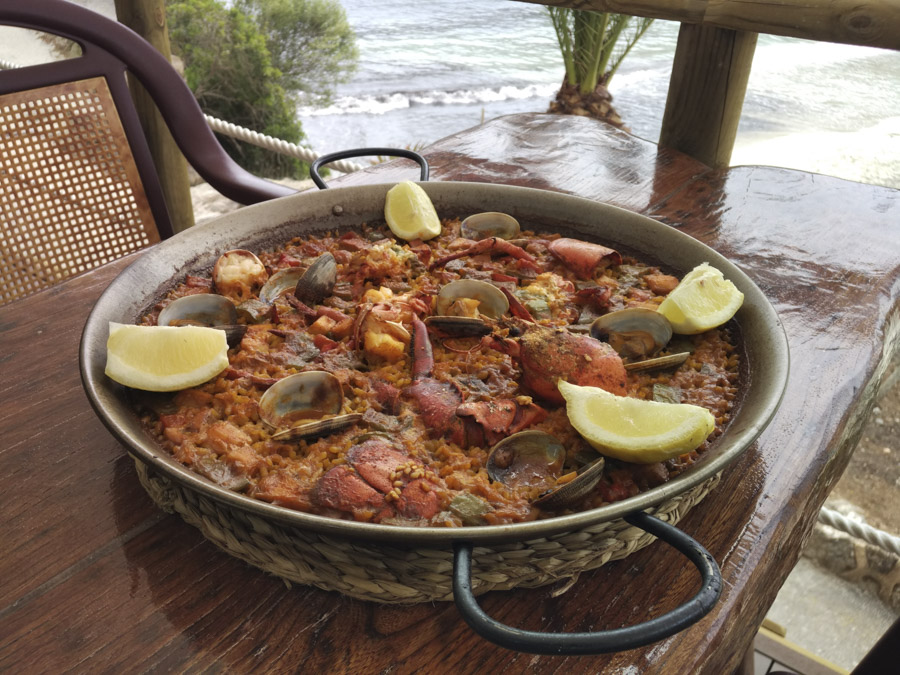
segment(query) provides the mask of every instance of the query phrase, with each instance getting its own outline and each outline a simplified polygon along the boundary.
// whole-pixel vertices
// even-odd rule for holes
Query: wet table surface
[[[85,318],[100,293],[138,253],[0,309],[2,388],[0,471],[4,527],[0,577],[0,670],[121,672],[187,670],[346,672],[729,672],[737,666],[812,529],[818,509],[847,464],[885,366],[896,348],[900,253],[900,191],[778,168],[738,167],[718,171],[591,120],[533,114],[504,117],[441,141],[423,151],[432,164],[432,179],[506,183],[571,193],[649,215],[700,239],[741,266],[770,298],[785,326],[791,349],[791,372],[783,405],[759,440],[724,472],[720,485],[681,521],[680,528],[702,541],[722,568],[724,592],[712,612],[694,626],[652,646],[607,655],[572,657],[519,654],[484,641],[467,626],[452,603],[386,606],[298,585],[292,587],[220,551],[179,518],[158,510],[138,483],[133,463],[91,410],[78,378],[78,343]],[[696,591],[699,576],[659,541],[621,561],[581,575],[573,590],[554,598],[549,587],[487,593],[479,601],[489,614],[518,627],[548,631],[600,630],[635,623],[671,609]],[[341,178],[342,185],[418,178],[413,163],[399,161]]]

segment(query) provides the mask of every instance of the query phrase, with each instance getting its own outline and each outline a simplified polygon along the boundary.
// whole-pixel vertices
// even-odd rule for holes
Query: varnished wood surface
[[[900,15],[894,0],[877,0],[861,3],[850,0],[684,0],[677,2],[669,0],[519,0],[531,3],[584,10],[619,13],[729,29],[830,42],[900,49]]]
[[[157,511],[138,483],[131,462],[92,412],[79,383],[77,351],[81,328],[93,302],[129,259],[105,266],[0,309],[2,388],[0,470],[4,531],[0,570],[0,672],[118,672],[169,671],[406,673],[410,672],[725,673],[736,667],[812,528],[818,508],[847,463],[885,360],[896,349],[900,262],[900,192],[789,170],[755,167],[713,171],[694,161],[586,119],[520,114],[497,120],[428,147],[433,179],[501,182],[565,191],[645,213],[701,239],[742,266],[772,300],[789,334],[792,362],[785,403],[759,441],[726,470],[721,483],[679,526],[705,544],[722,568],[726,590],[713,612],[698,624],[661,643],[618,654],[587,657],[536,656],[513,653],[483,641],[463,623],[454,605],[381,606],[306,587],[290,587],[219,551],[178,518]],[[508,623],[537,630],[580,631],[622,626],[666,611],[694,592],[698,576],[662,544],[656,543],[626,559],[582,576],[574,588],[555,599],[550,588],[490,593],[480,599],[487,612]],[[343,178],[346,183],[416,178],[412,163],[399,162]]]

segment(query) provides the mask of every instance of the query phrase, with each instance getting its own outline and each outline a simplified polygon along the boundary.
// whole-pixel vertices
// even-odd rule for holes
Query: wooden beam
[[[193,226],[194,220],[187,163],[152,99],[136,79],[129,76],[131,92],[157,168],[174,229],[178,232]],[[118,20],[139,34],[171,61],[171,51],[167,29],[164,0],[114,0]]]
[[[661,146],[674,149],[689,155],[712,167],[726,167],[730,161],[758,34],[704,26],[681,24],[659,142]]]
[[[863,3],[856,0],[638,0],[631,2],[624,0],[518,0],[530,3],[647,17],[727,29],[807,39],[818,41],[851,44],[900,50],[900,0],[869,0]]]

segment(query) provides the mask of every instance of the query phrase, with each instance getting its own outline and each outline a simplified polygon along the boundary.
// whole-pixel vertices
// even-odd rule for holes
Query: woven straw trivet
[[[389,603],[413,603],[452,600],[453,548],[416,548],[349,540],[274,523],[220,503],[155,473],[139,460],[135,460],[139,480],[157,506],[169,513],[178,513],[184,521],[200,530],[205,537],[226,552],[284,580],[339,592],[358,599]],[[507,590],[517,587],[536,587],[566,580],[553,594],[565,593],[582,571],[593,570],[611,560],[619,560],[651,543],[654,537],[620,519],[529,541],[474,547],[472,567],[472,587],[476,595],[493,590]],[[648,511],[673,526],[706,495],[719,481],[719,474]]]

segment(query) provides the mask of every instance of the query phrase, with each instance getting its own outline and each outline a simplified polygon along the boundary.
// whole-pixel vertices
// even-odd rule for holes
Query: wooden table
[[[515,114],[459,134],[426,148],[434,179],[508,183],[568,192],[647,214],[699,238],[739,264],[772,300],[789,334],[792,361],[786,401],[761,439],[724,472],[722,482],[679,526],[707,546],[722,568],[725,588],[720,602],[702,622],[659,644],[622,653],[591,657],[535,656],[510,652],[482,640],[463,623],[454,605],[381,606],[306,587],[290,587],[219,551],[181,520],[158,511],[140,487],[132,462],[91,411],[79,381],[77,349],[82,325],[97,296],[134,256],[98,269],[0,309],[3,404],[0,414],[0,484],[4,525],[0,575],[0,670],[119,672],[153,670],[356,672],[605,672],[726,673],[736,668],[812,529],[818,509],[847,464],[887,362],[896,349],[900,254],[900,191],[789,170],[746,166],[718,171],[587,119]],[[698,575],[664,544],[656,543],[622,561],[582,575],[575,589],[555,599],[547,588],[489,593],[480,602],[492,617],[534,630],[581,631],[617,627],[666,612],[695,591]],[[343,183],[381,182],[418,176],[411,164],[398,162],[343,178]]]

